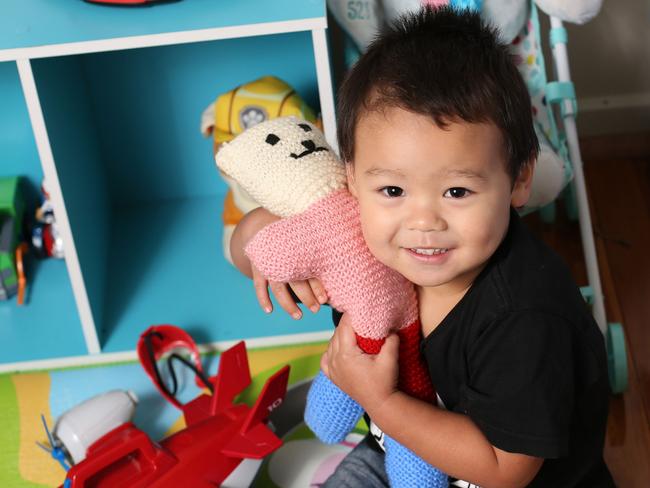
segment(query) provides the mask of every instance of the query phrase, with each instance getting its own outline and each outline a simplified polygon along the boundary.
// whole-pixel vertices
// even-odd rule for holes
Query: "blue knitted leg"
[[[385,462],[387,474],[392,488],[426,487],[427,488],[444,488],[448,487],[448,479],[447,475],[425,462],[410,450],[389,437],[385,435],[384,440],[386,451]]]
[[[363,413],[361,406],[340,389],[321,371],[313,381],[308,393],[305,412],[305,422],[318,438],[324,443],[331,444],[343,441],[348,433],[352,431]]]

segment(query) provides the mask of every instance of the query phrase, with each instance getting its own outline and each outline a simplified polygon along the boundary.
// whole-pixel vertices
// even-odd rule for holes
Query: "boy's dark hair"
[[[478,13],[446,7],[436,8],[425,7],[417,13],[404,16],[387,28],[376,38],[347,75],[338,93],[338,138],[342,159],[347,162],[353,161],[355,146],[355,131],[359,118],[366,112],[391,107],[398,107],[419,114],[429,116],[441,129],[456,119],[471,123],[490,122],[499,127],[504,140],[509,174],[514,179],[524,165],[538,154],[539,144],[533,127],[531,101],[525,83],[513,61],[508,47],[498,41],[496,30],[483,23]]]

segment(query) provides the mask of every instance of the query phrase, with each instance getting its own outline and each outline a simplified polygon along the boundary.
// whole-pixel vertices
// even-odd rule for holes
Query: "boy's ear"
[[[514,182],[511,199],[511,203],[512,207],[517,208],[524,206],[528,202],[531,192],[534,170],[536,159],[531,158],[528,163],[521,168],[519,174]]]
[[[347,177],[347,182],[348,188],[350,192],[353,196],[358,197],[356,186],[356,181],[354,177],[354,167],[353,163],[349,162],[345,162],[346,173]]]

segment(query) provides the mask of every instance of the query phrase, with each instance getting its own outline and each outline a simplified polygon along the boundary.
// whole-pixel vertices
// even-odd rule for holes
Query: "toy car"
[[[59,227],[56,220],[52,203],[48,189],[48,182],[44,178],[41,185],[42,200],[40,206],[36,209],[34,225],[32,229],[32,246],[35,252],[44,257],[64,258],[64,251],[63,240],[59,231]]]

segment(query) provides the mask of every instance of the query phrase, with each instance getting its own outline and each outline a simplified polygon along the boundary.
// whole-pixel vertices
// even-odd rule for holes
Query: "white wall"
[[[603,8],[597,17],[585,25],[566,24],[569,35],[569,51],[571,72],[576,88],[579,109],[578,128],[581,135],[650,131],[650,0],[604,0]]]

